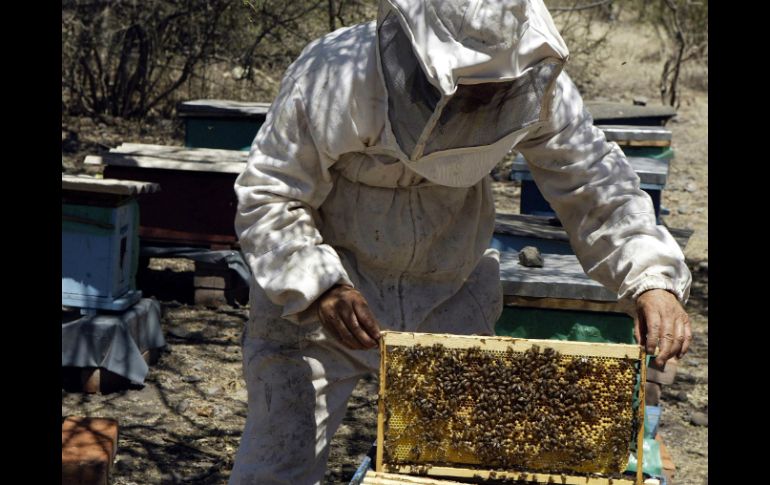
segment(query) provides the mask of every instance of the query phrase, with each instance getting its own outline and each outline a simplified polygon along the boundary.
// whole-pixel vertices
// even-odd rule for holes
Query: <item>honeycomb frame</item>
[[[637,463],[642,463],[644,412],[644,386],[635,386],[646,379],[646,357],[643,349],[636,345],[593,343],[480,336],[465,336],[388,331],[382,333],[376,466],[378,471],[482,479],[524,480],[537,483],[563,483],[587,485],[627,485],[643,483],[642,470],[638,469],[635,479],[621,473],[626,467],[632,438],[636,441]],[[547,428],[545,432],[534,424],[509,410],[507,416],[514,425],[497,420],[502,409],[489,409],[488,401],[511,403],[500,398],[523,390],[514,386],[517,371],[520,378],[543,375],[565,385],[565,377],[571,380],[565,390],[583,394],[566,413],[560,399],[542,395],[540,389],[559,392],[557,384],[528,382],[529,390],[536,389],[538,394],[530,394],[526,402],[538,403],[536,409],[526,406],[527,416],[548,416],[551,406],[559,411],[549,413],[561,419],[569,415],[571,427]],[[622,438],[614,438],[614,448],[607,448],[610,437],[623,435],[626,448],[616,453]],[[490,383],[490,379],[504,387],[493,388],[484,398],[484,390]],[[475,361],[475,370],[486,369],[483,376],[473,374],[472,366],[462,366]],[[496,438],[483,434],[480,426],[490,428]],[[475,379],[470,384],[461,377],[464,372]],[[612,415],[602,415],[602,406],[612,411]],[[587,368],[578,379],[575,369]],[[598,455],[587,461],[583,452]],[[407,388],[424,394],[405,394]],[[567,437],[566,432],[576,430],[581,433]],[[636,391],[637,409],[631,406]],[[608,377],[598,378],[600,372],[606,373]],[[452,404],[438,405],[443,400]],[[540,417],[541,424],[548,420]]]

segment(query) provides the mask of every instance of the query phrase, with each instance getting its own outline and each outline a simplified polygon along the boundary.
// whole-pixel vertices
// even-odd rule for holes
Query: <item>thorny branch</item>
[[[566,7],[553,7],[549,8],[549,11],[554,12],[570,12],[586,10],[599,7],[605,5],[609,4],[614,0],[601,0],[590,4],[578,6]]]
[[[664,0],[665,4],[672,13],[672,17],[674,28],[674,33],[675,39],[678,45],[676,56],[673,60],[669,59],[665,62],[663,73],[661,80],[661,95],[663,104],[667,101],[670,106],[678,107],[677,91],[677,87],[686,46],[685,40],[679,17],[679,9],[673,0]],[[671,78],[670,82],[667,82],[670,76]],[[668,100],[665,99],[668,93]]]

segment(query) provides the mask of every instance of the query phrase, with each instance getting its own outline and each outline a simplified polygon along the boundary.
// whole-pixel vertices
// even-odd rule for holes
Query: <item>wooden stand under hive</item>
[[[638,382],[645,379],[645,354],[639,346],[628,345],[413,333],[383,332],[381,343],[380,395],[378,420],[377,471],[483,479],[524,480],[529,482],[593,485],[643,484],[641,470],[634,476],[624,475],[632,445],[636,447],[637,462],[642,463],[643,414],[644,396]]]

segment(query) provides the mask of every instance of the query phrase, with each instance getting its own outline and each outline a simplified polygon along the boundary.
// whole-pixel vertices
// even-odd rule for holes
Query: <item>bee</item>
[[[419,460],[422,454],[422,450],[419,445],[420,444],[414,444],[410,450],[410,454],[414,456],[415,460]]]

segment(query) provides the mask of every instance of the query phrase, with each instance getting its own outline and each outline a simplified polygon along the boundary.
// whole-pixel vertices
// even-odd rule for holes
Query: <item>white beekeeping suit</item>
[[[650,288],[667,289],[685,301],[691,278],[680,249],[665,228],[656,225],[652,203],[620,149],[593,126],[576,88],[562,69],[569,52],[540,0],[382,0],[377,22],[343,28],[311,43],[288,69],[266,121],[255,139],[246,168],[234,186],[239,202],[236,226],[243,252],[253,272],[249,320],[244,337],[244,369],[250,409],[230,484],[308,484],[322,481],[331,438],[344,416],[347,399],[361,376],[377,370],[378,351],[350,351],[322,328],[312,303],[337,283],[351,285],[362,293],[383,329],[468,334],[492,333],[503,306],[496,251],[488,250],[494,226],[494,207],[488,172],[514,147],[524,155],[541,190],[559,216],[587,273],[627,300]]]

